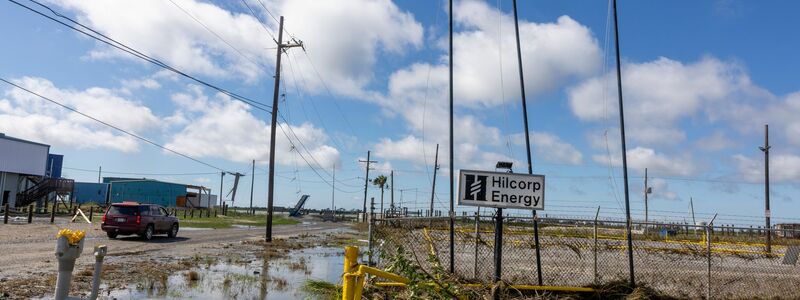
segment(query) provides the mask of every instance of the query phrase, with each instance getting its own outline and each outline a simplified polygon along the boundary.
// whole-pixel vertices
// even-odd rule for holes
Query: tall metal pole
[[[769,180],[769,152],[770,148],[769,143],[768,124],[765,124],[765,142],[763,147],[759,147],[760,150],[764,152],[765,160],[764,166],[765,170],[765,201],[766,241],[766,251],[771,254],[771,225],[770,221],[771,215],[770,207],[769,188],[770,185]]]
[[[649,169],[645,168],[644,188],[644,194],[645,214],[645,224],[649,223],[648,222],[648,193],[649,195],[648,186],[648,170]]]
[[[693,226],[697,225],[695,217],[695,215],[693,207],[693,199],[694,198],[690,197],[690,207],[692,218],[692,224]],[[692,227],[694,232],[696,233],[696,227]]]
[[[225,173],[226,172],[221,172],[220,182],[220,186],[218,203],[220,207],[222,207],[224,203],[223,198],[223,181]]]
[[[368,188],[369,178],[370,163],[374,162],[376,161],[371,161],[370,158],[371,151],[368,151],[367,160],[365,161],[359,160],[359,162],[365,162],[366,164],[366,169],[364,191],[364,197],[362,209],[363,219],[362,221],[366,222],[367,218],[366,207],[367,192]]]
[[[101,178],[102,170],[102,166],[99,166],[98,175],[98,183],[102,183]]]
[[[255,160],[252,161],[251,181],[250,201],[249,210],[248,212],[251,214],[254,214],[253,207],[253,199],[254,189],[255,169]]]
[[[528,174],[533,174],[532,167],[532,161],[529,130],[527,109],[523,70],[519,32],[517,5],[517,1],[513,0],[513,8],[515,25],[516,43],[517,56],[518,60],[522,107],[524,126],[527,158]],[[538,224],[537,211],[533,209],[532,213],[534,229],[534,234],[537,269],[537,274],[538,284],[542,286],[542,277],[540,255],[539,235]]]
[[[618,22],[617,5],[617,1],[613,0],[614,24],[615,38],[616,60],[617,85],[618,91],[621,144],[623,171],[624,188],[626,212],[626,227],[627,243],[630,283],[632,287],[635,286],[635,278],[632,246],[632,238],[629,196],[629,189],[627,165],[627,156],[624,120],[623,97],[620,56],[619,37]]]
[[[451,0],[449,2],[449,85],[449,152],[450,152],[449,159],[450,163],[449,167],[450,175],[450,203],[449,215],[450,219],[449,226],[449,248],[450,260],[449,269],[450,273],[454,273],[454,191],[454,151],[453,128],[454,107],[453,104],[453,1]]]
[[[282,57],[283,45],[282,41],[284,17],[280,15],[276,57],[276,69],[274,79],[274,85],[270,134],[270,151],[269,155],[268,188],[267,216],[266,233],[266,241],[269,242],[272,240],[272,224],[273,214],[274,192],[275,153],[277,120],[278,110],[278,105],[280,78],[281,58]]]
[[[432,182],[432,187],[430,203],[430,211],[429,216],[433,218],[434,205],[434,201],[436,185],[437,172],[439,168],[438,161],[438,154],[439,144],[437,144],[436,149],[434,168],[434,172]]]
[[[331,206],[332,214],[335,222],[335,164],[334,162],[332,173],[332,179],[333,177],[332,184],[332,202]]]
[[[390,210],[393,214],[395,209],[394,204],[394,195],[393,170],[391,170],[390,175]]]

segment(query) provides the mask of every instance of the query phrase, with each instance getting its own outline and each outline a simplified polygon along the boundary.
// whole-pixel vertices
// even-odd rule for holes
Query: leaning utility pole
[[[436,147],[434,169],[433,177],[432,182],[432,187],[430,203],[430,210],[429,217],[433,217],[434,205],[434,201],[436,184],[437,172],[439,168],[438,159],[438,154],[439,144],[437,144]]]
[[[371,161],[370,158],[371,151],[368,151],[368,153],[366,161],[363,160],[359,160],[359,162],[365,162],[366,164],[366,168],[364,193],[364,197],[362,209],[363,219],[364,223],[367,219],[366,209],[367,189],[368,191],[369,176],[370,164],[373,163],[377,163],[377,161]]]
[[[270,135],[270,150],[268,180],[268,194],[267,213],[266,236],[266,241],[271,243],[272,237],[272,224],[273,214],[274,192],[275,151],[277,118],[278,112],[278,104],[280,80],[281,56],[282,52],[289,48],[296,47],[303,47],[302,41],[298,42],[294,41],[292,43],[284,44],[282,43],[284,16],[280,16],[276,56],[276,68],[274,80],[273,102],[272,107]]]
[[[251,181],[250,201],[249,209],[248,213],[250,214],[254,214],[253,207],[253,197],[254,189],[255,169],[255,160],[252,161]]]
[[[515,24],[516,44],[518,60],[520,84],[521,91],[522,109],[523,115],[527,157],[528,170],[528,174],[533,174],[532,167],[532,161],[527,111],[526,98],[524,84],[523,69],[521,51],[518,20],[517,9],[517,2],[514,0],[513,3],[514,18]],[[535,249],[537,265],[537,273],[538,285],[543,285],[541,266],[539,236],[537,210],[532,210],[532,216],[534,228]],[[502,214],[502,210],[498,210],[498,214]],[[495,280],[498,281],[500,277]]]
[[[769,194],[769,151],[770,149],[768,136],[768,126],[769,125],[765,124],[765,141],[764,146],[758,148],[764,153],[765,159],[765,202],[766,240],[766,252],[771,253],[771,227],[770,220],[771,216]]]
[[[626,215],[626,224],[627,246],[629,270],[629,278],[631,287],[635,286],[635,280],[634,269],[632,236],[629,197],[628,170],[627,169],[627,155],[624,120],[622,84],[619,39],[618,21],[617,8],[617,1],[613,0],[613,8],[616,57],[616,66],[619,107],[620,132],[621,136],[621,151],[622,155],[624,188]]]

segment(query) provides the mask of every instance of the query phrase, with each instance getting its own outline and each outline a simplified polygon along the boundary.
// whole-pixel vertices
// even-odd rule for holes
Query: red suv
[[[166,209],[158,205],[150,204],[142,204],[135,202],[113,203],[103,215],[101,229],[106,232],[108,237],[113,239],[120,235],[129,235],[136,234],[142,236],[146,241],[152,239],[153,235],[165,233],[171,238],[177,236],[179,228],[179,219],[169,214]]]

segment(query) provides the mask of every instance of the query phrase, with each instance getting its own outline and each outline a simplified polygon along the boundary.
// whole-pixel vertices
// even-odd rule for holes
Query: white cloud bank
[[[4,97],[0,99],[0,131],[12,136],[58,146],[74,147],[79,149],[86,148],[104,148],[127,152],[135,152],[139,150],[138,140],[83,116],[65,109],[20,89],[11,88],[4,91]],[[83,90],[64,89],[45,79],[33,77],[24,77],[12,81],[23,87],[78,110],[88,115],[126,130],[136,133],[160,127],[158,119],[149,108],[140,103],[121,96],[114,91],[106,88],[94,87]]]

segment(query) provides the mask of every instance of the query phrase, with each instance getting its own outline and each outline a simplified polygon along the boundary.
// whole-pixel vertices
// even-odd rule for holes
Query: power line
[[[171,3],[196,22],[214,36],[236,52],[245,59],[257,66],[264,66],[251,58],[247,56],[221,36],[207,26],[201,21],[192,14],[172,0],[169,0]],[[259,23],[261,22],[256,19]]]
[[[109,171],[103,170],[102,173],[107,174],[131,175],[152,176],[185,176],[208,175],[219,175],[219,172],[208,172],[186,173],[147,173],[129,172]],[[66,167],[62,167],[62,169],[89,172],[94,173],[98,173],[98,170],[85,169],[81,168]]]
[[[103,43],[160,67],[173,72],[184,77],[229,96],[234,99],[246,103],[255,108],[265,111],[270,112],[271,106],[240,95],[202,80],[177,69],[157,59],[151,57],[114,39],[76,21],[58,12],[46,5],[34,0],[28,0],[46,9],[58,17],[65,19],[81,28],[73,26],[23,4],[15,0],[7,0],[10,2],[27,9],[37,14],[53,21]]]
[[[157,147],[173,153],[209,167],[222,171],[225,170],[177,151],[171,149],[138,135],[96,118],[86,114],[76,109],[63,104],[55,100],[49,98],[9,81],[4,78],[0,77],[0,80],[21,90],[25,91],[42,99],[45,100],[90,119],[119,131]]]
[[[264,30],[271,38],[276,44],[278,43],[276,38],[274,36],[269,30],[264,23],[262,23],[253,9],[247,4],[246,0],[241,0],[242,3],[247,7],[251,14],[258,22]]]

